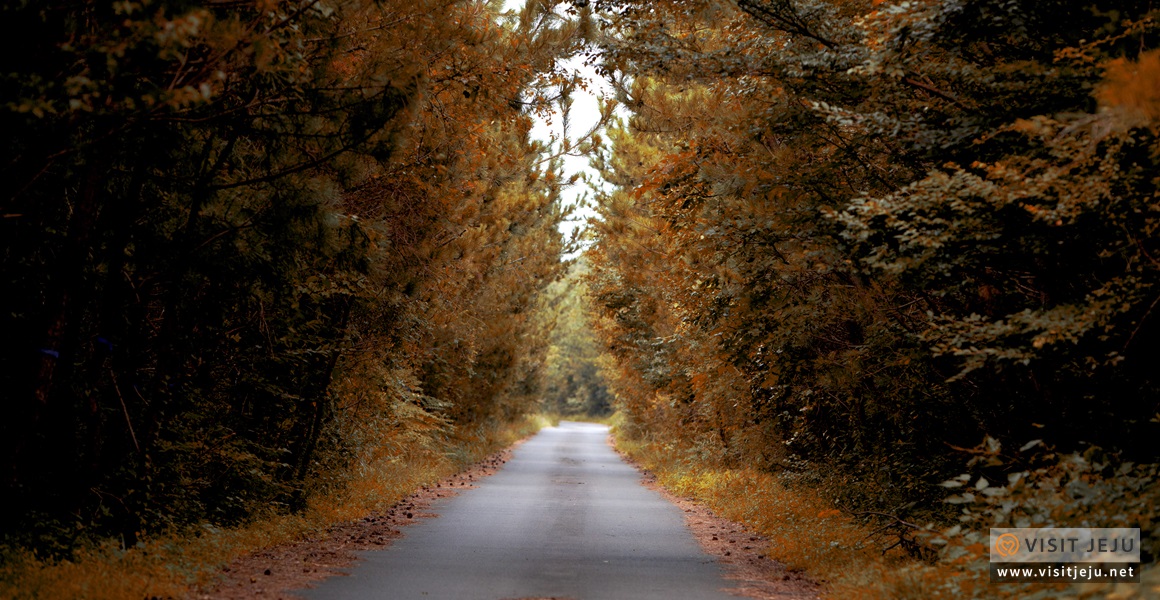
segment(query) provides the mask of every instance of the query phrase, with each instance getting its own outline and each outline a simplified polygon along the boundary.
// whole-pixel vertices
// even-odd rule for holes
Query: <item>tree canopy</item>
[[[292,510],[329,485],[364,452],[377,452],[389,432],[475,427],[535,410],[546,343],[533,314],[538,292],[560,275],[561,174],[552,150],[529,136],[534,114],[549,114],[552,95],[571,77],[555,66],[582,46],[587,13],[558,11],[554,3],[530,3],[517,14],[492,3],[451,0],[211,2],[145,0],[109,3],[14,3],[0,9],[3,37],[0,182],[2,269],[0,384],[9,403],[3,426],[6,511],[3,532],[62,549],[84,535],[117,535],[131,544],[139,533],[191,524],[232,525],[272,506]]]
[[[1149,2],[743,0],[731,1],[599,2],[606,70],[630,114],[615,128],[594,163],[616,188],[602,196],[590,288],[603,313],[601,331],[620,368],[613,387],[630,426],[728,464],[756,464],[826,482],[832,498],[847,510],[910,518],[954,518],[939,482],[963,471],[970,451],[996,459],[971,476],[1005,481],[1051,449],[1061,455],[1097,448],[1127,465],[1156,464],[1160,398],[1153,357],[1160,355],[1157,304],[1158,128],[1157,13]],[[998,449],[1026,445],[1029,457],[998,460]],[[1069,518],[1088,513],[1072,505]],[[996,508],[995,519],[1016,519]]]
[[[63,557],[81,537],[118,537],[129,546],[140,534],[170,528],[239,524],[266,510],[292,512],[336,487],[369,456],[397,451],[391,440],[468,431],[545,408],[566,414],[620,412],[624,430],[724,465],[744,464],[822,489],[835,506],[897,526],[910,518],[984,531],[987,525],[1080,522],[1145,528],[1145,550],[1155,557],[1160,384],[1153,358],[1160,355],[1160,55],[1156,7],[1144,0],[665,0],[529,1],[516,12],[493,0],[212,0],[124,0],[103,4],[50,1],[0,7],[0,331],[0,388],[9,402],[2,422],[5,512],[0,535]],[[560,61],[583,54],[610,80],[621,113],[604,131],[554,147],[531,136],[535,117],[550,119],[582,83]],[[590,250],[569,265],[560,255],[578,248],[561,237],[564,153],[587,154],[602,178]],[[904,534],[915,555],[931,551]]]

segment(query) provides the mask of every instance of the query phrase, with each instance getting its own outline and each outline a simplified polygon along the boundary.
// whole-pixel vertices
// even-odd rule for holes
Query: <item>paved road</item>
[[[518,448],[501,471],[479,483],[479,488],[436,503],[433,510],[441,515],[406,527],[404,536],[386,550],[362,553],[350,576],[329,578],[317,588],[300,593],[313,600],[364,599],[423,600],[495,600],[517,598],[565,598],[579,600],[654,600],[735,598],[719,590],[728,586],[713,558],[703,553],[685,526],[681,511],[658,494],[640,485],[638,472],[621,460],[606,443],[607,427],[566,421],[558,427],[546,429]]]

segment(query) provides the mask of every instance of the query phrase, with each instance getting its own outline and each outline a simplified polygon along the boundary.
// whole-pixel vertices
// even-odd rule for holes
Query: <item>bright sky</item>
[[[569,136],[574,142],[596,124],[600,117],[598,99],[612,92],[607,82],[590,66],[584,65],[584,56],[579,56],[562,63],[561,68],[570,72],[578,72],[588,83],[588,90],[576,90],[573,94],[573,102],[570,112]],[[544,141],[556,140],[557,147],[563,135],[563,120],[557,114],[550,124],[538,118],[531,136]],[[565,156],[563,160],[564,180],[577,173],[586,174],[592,181],[599,181],[599,175],[589,167],[587,156]],[[578,207],[568,220],[560,224],[560,230],[567,240],[575,229],[583,228],[586,220],[597,213],[589,207]],[[588,191],[588,185],[582,181],[565,190],[562,195],[565,205],[574,204]],[[521,10],[525,0],[505,0],[505,10]],[[576,255],[568,255],[563,258],[571,258]]]
[[[573,142],[590,130],[600,119],[598,97],[612,93],[607,83],[593,68],[583,64],[583,57],[578,57],[565,62],[562,66],[567,70],[577,72],[588,81],[589,90],[578,90],[573,93],[573,102],[570,112],[569,135]],[[577,173],[585,174],[594,181],[599,181],[599,175],[589,167],[587,156],[569,156],[563,158],[564,179],[566,179]],[[559,226],[566,239],[571,236],[574,229],[582,228],[586,220],[596,214],[592,207],[582,206],[577,208],[570,218]],[[532,132],[532,136],[542,140],[561,139],[563,134],[562,120],[557,115],[551,126],[542,120],[538,120]],[[566,205],[575,203],[589,190],[586,182],[580,181],[564,191],[562,195]]]

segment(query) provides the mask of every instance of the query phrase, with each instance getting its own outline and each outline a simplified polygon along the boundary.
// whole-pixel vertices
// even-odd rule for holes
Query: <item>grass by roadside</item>
[[[904,565],[907,559],[896,553],[885,553],[863,544],[871,532],[822,501],[786,487],[774,475],[751,469],[724,469],[700,463],[662,444],[631,439],[614,429],[614,437],[618,448],[655,475],[658,483],[673,493],[705,504],[716,514],[726,519],[742,523],[771,540],[766,554],[792,570],[801,571],[825,584],[825,596],[846,599],[879,597],[867,593],[871,583],[882,578],[889,571]]]
[[[916,559],[898,550],[884,551],[872,528],[852,518],[801,486],[789,486],[777,475],[750,468],[726,468],[700,460],[697,455],[661,442],[633,439],[614,427],[613,433],[617,448],[657,477],[657,482],[672,493],[699,502],[723,518],[742,523],[771,541],[765,555],[823,584],[822,597],[838,600],[922,600],[976,598],[1013,599],[1087,599],[1138,600],[1160,598],[1160,569],[1145,565],[1141,584],[990,584],[987,572],[987,551],[983,544],[964,545],[933,563]],[[930,529],[933,538],[939,537],[936,530]]]
[[[210,528],[148,537],[133,547],[123,548],[119,543],[108,541],[80,549],[71,560],[57,561],[44,560],[28,549],[6,548],[0,558],[0,597],[14,600],[35,599],[138,600],[145,598],[180,598],[215,578],[220,567],[237,557],[281,544],[318,535],[332,525],[356,519],[391,506],[421,487],[454,474],[469,465],[551,424],[547,418],[537,415],[507,425],[460,433],[435,446],[415,440],[402,442],[390,456],[382,456],[356,472],[342,493],[315,497],[301,514],[268,515],[242,527],[229,529]]]

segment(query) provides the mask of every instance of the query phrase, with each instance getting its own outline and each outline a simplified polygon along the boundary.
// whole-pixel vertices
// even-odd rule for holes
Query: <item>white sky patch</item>
[[[599,99],[614,93],[606,80],[597,73],[594,67],[584,64],[586,56],[580,55],[561,62],[559,67],[566,72],[578,73],[587,83],[587,89],[576,89],[573,93],[569,116],[568,134],[574,148],[579,139],[600,121]],[[559,228],[565,239],[569,239],[575,230],[584,228],[588,219],[597,216],[592,207],[578,204],[589,190],[588,184],[581,180],[562,191],[562,201],[566,207],[576,206],[570,217],[560,224]],[[551,143],[558,149],[563,136],[563,122],[557,106],[550,123],[534,115],[535,123],[530,135],[535,139]],[[602,183],[599,174],[589,166],[589,157],[583,156],[565,155],[563,159],[563,177],[565,181],[575,174],[582,174],[594,183]],[[504,5],[505,10],[519,11],[523,8],[524,0],[507,0]],[[578,253],[563,256],[566,259],[574,258]]]
[[[610,86],[590,65],[584,65],[584,56],[577,56],[562,63],[562,68],[571,72],[576,72],[587,81],[588,90],[578,89],[573,92],[569,118],[568,134],[574,147],[579,138],[592,129],[600,120],[599,99],[612,94]],[[567,240],[575,230],[583,228],[588,218],[595,217],[596,213],[592,207],[578,204],[589,189],[589,185],[582,180],[562,191],[562,200],[566,206],[576,206],[575,210],[569,218],[560,224],[560,230]],[[547,141],[556,140],[555,146],[559,146],[564,134],[563,121],[557,110],[550,123],[538,118],[530,134],[536,139]],[[568,154],[563,157],[563,175],[566,180],[578,172],[597,184],[601,181],[598,173],[589,166],[588,156]],[[564,258],[573,258],[573,254]]]

